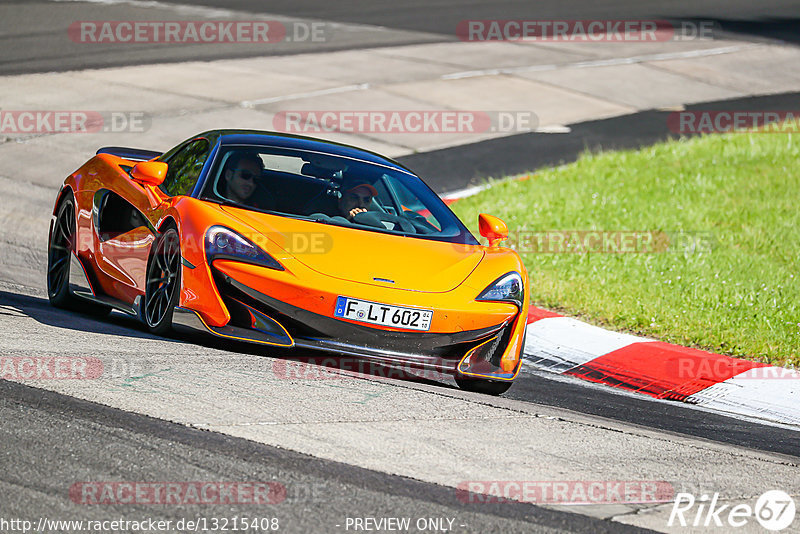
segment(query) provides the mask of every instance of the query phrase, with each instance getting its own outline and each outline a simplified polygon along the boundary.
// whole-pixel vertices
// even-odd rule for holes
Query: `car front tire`
[[[472,392],[497,396],[503,394],[510,388],[513,383],[512,381],[499,381],[480,379],[467,376],[457,376],[455,380],[460,389]]]
[[[145,295],[140,310],[141,318],[152,333],[159,335],[166,335],[172,331],[172,319],[174,308],[177,304],[180,289],[181,259],[180,243],[177,228],[170,227],[157,237],[148,262]]]

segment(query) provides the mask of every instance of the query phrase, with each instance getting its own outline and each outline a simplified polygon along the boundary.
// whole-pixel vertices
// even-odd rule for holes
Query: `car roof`
[[[321,152],[332,155],[346,157],[391,167],[416,176],[410,169],[389,158],[373,152],[348,145],[322,139],[282,133],[256,130],[231,129],[227,130],[212,130],[194,137],[213,137],[218,138],[221,145],[254,145]]]

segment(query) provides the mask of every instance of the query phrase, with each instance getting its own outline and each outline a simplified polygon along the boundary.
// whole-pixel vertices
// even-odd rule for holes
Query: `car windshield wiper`
[[[290,214],[286,214],[281,212],[259,208],[251,205],[244,204],[229,200],[225,200],[219,201],[214,199],[204,198],[201,200],[206,200],[214,202],[220,205],[226,207],[233,207],[256,212],[278,215],[286,215],[291,216]]]
[[[252,209],[252,206],[249,206],[232,201],[228,200],[227,200],[217,202],[220,206],[229,207],[233,207],[245,209]],[[212,199],[208,199],[206,200],[210,200]]]

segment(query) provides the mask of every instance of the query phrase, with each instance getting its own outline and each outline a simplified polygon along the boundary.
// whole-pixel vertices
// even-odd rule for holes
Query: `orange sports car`
[[[506,391],[519,371],[528,311],[526,271],[517,252],[496,245],[509,234],[504,222],[487,214],[479,216],[479,229],[489,244],[484,247],[421,178],[393,160],[353,147],[311,138],[258,131],[219,130],[202,133],[163,153],[119,147],[105,147],[65,180],[56,200],[49,238],[47,281],[50,301],[54,306],[107,314],[112,308],[138,317],[156,334],[167,334],[172,328],[205,332],[219,337],[276,347],[313,349],[376,361],[389,366],[407,366],[452,374],[463,389],[495,394]]]

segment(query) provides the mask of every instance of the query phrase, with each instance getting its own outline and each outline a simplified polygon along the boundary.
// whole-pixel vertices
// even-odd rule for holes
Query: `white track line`
[[[441,76],[441,79],[459,79],[484,76],[507,75],[530,72],[546,71],[570,68],[589,68],[640,63],[644,62],[705,57],[731,53],[761,46],[753,44],[745,44],[710,49],[668,53],[664,53],[598,60],[582,61],[570,63],[525,66],[476,70],[453,73]]]
[[[369,88],[370,84],[366,83],[362,83],[308,92],[292,94],[266,98],[240,102],[240,106],[246,108],[252,108],[259,105],[291,100],[348,92],[365,90]]]

